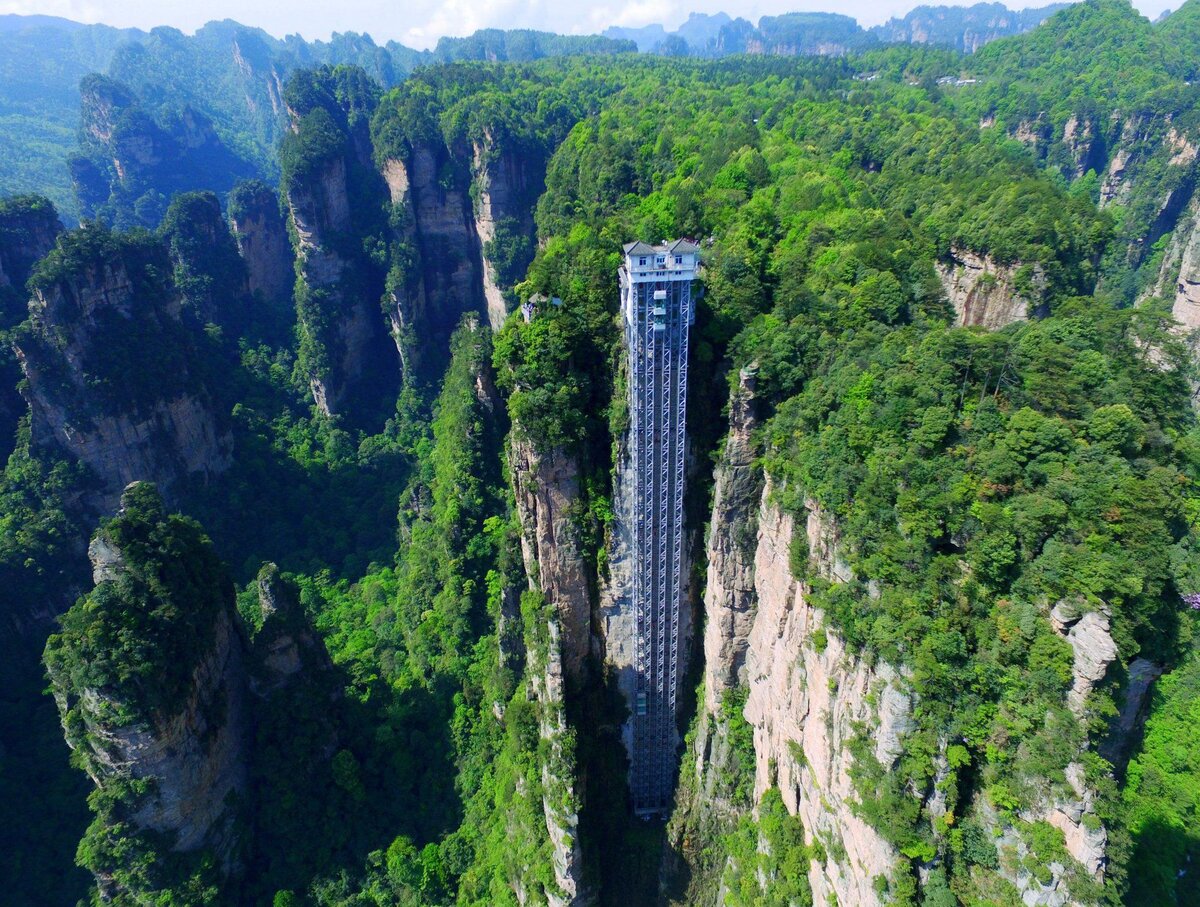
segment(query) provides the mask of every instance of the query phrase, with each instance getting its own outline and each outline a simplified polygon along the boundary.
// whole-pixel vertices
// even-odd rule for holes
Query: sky
[[[157,25],[170,25],[190,33],[208,21],[227,18],[261,28],[274,35],[299,34],[308,39],[327,39],[333,31],[368,32],[379,44],[393,39],[412,47],[428,48],[444,35],[462,36],[483,28],[531,28],[568,34],[596,34],[613,25],[632,26],[661,23],[672,29],[685,20],[690,12],[724,12],[756,22],[760,16],[796,11],[832,11],[854,16],[864,26],[879,24],[892,16],[901,16],[922,0],[707,0],[0,0],[0,13],[55,15],[83,22],[148,29]],[[1152,19],[1166,9],[1176,7],[1181,0],[1134,0],[1134,6]],[[1010,0],[1010,6],[1043,6],[1052,0],[1034,0],[1030,3]],[[930,5],[946,3],[953,0],[923,0]]]

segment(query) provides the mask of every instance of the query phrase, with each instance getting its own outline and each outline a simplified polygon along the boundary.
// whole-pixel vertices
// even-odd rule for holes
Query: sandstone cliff
[[[385,322],[378,308],[383,292],[382,277],[345,242],[353,233],[353,215],[349,192],[349,169],[360,163],[339,150],[303,178],[293,179],[286,188],[286,199],[296,239],[297,270],[300,280],[297,289],[297,308],[301,339],[301,351],[315,405],[325,416],[344,415],[362,418],[380,407],[399,378],[399,365],[390,348]]]
[[[581,907],[594,901],[594,894],[586,889],[583,880],[583,857],[578,838],[578,807],[572,745],[565,714],[565,695],[562,659],[563,646],[557,620],[551,618],[545,625],[544,648],[534,645],[529,647],[530,657],[527,666],[532,690],[539,704],[539,735],[546,742],[541,769],[542,807],[550,843],[554,885],[541,885],[548,907]]]
[[[291,248],[276,192],[261,182],[253,181],[239,184],[231,195],[229,206],[230,223],[237,248],[247,268],[249,291],[260,294],[267,305],[290,311],[292,287],[295,275]]]
[[[20,196],[0,202],[0,332],[9,331],[28,315],[26,284],[35,264],[51,250],[61,229],[56,211],[50,201],[36,196]],[[4,343],[0,348],[0,462],[4,462],[14,447],[17,422],[27,409],[17,387],[21,372],[12,350]]]
[[[325,698],[338,694],[332,678],[333,664],[323,641],[315,632],[305,615],[299,600],[298,590],[293,583],[284,580],[275,564],[267,564],[261,570],[257,580],[260,626],[253,640],[253,663],[249,680],[250,690],[262,698],[268,698],[297,683],[325,685],[330,688]]]
[[[724,452],[715,474],[712,519],[707,547],[707,568],[704,637],[704,665],[705,710],[711,715],[716,714],[726,694],[746,684],[745,664],[751,623],[754,618],[756,605],[754,552],[758,527],[758,507],[763,483],[761,473],[754,463],[753,433],[758,424],[755,414],[754,377],[751,371],[743,371],[739,377],[739,385],[730,398],[730,428]]]
[[[69,745],[100,792],[92,834],[129,839],[151,833],[163,843],[173,852],[210,854],[219,873],[226,876],[238,869],[237,802],[246,787],[249,739],[245,698],[245,648],[233,607],[233,587],[207,541],[193,522],[167,515],[153,486],[139,482],[125,491],[119,515],[96,534],[89,549],[96,589],[65,615],[62,632],[50,637],[45,659]],[[145,897],[152,882],[109,850],[93,847],[88,857],[103,898],[121,892]]]
[[[389,278],[388,309],[395,340],[408,372],[414,369],[436,374],[444,365],[448,338],[466,312],[484,312],[484,274],[471,202],[467,190],[470,178],[465,162],[440,141],[432,140],[413,145],[406,157],[390,157],[381,166],[392,204],[392,231],[406,253],[398,275]]]
[[[96,481],[83,500],[98,511],[112,511],[125,485],[136,480],[154,480],[168,495],[183,480],[205,480],[222,472],[231,462],[232,439],[207,387],[194,340],[180,318],[180,301],[166,277],[171,269],[164,250],[155,240],[116,236],[94,226],[69,234],[52,254],[29,302],[30,321],[16,336],[16,353],[28,382],[26,392],[32,416],[32,440],[35,446],[52,446],[91,469]]]
[[[69,161],[73,183],[84,217],[99,217],[119,225],[156,226],[173,194],[183,191],[205,189],[224,193],[239,180],[253,176],[256,167],[222,142],[209,117],[186,105],[167,116],[153,115],[126,85],[97,73],[84,78],[80,86],[81,125],[79,153]]]
[[[522,526],[521,547],[527,576],[534,587],[540,590],[555,610],[561,630],[562,663],[566,674],[577,679],[582,678],[591,649],[592,602],[586,564],[580,549],[575,513],[580,494],[578,468],[574,459],[561,449],[539,454],[532,443],[514,434],[509,446],[509,464],[512,476],[518,515]]]
[[[723,841],[776,790],[786,811],[800,820],[808,848],[808,881],[815,905],[881,905],[887,903],[885,879],[894,887],[909,870],[898,848],[867,820],[856,779],[868,754],[885,775],[898,769],[919,708],[908,669],[851,650],[811,600],[811,584],[853,582],[836,523],[815,501],[806,501],[800,518],[781,510],[754,460],[753,383],[744,372],[730,400],[730,434],[718,467],[707,553],[704,698],[682,766],[677,808],[670,825],[666,881],[675,903],[723,903],[726,880],[741,871],[730,852],[712,842]],[[967,819],[985,829],[997,848],[994,872],[974,868],[972,879],[984,891],[1010,890],[1032,907],[1092,904],[1107,869],[1107,831],[1097,814],[1099,795],[1085,775],[1082,750],[1066,766],[1060,779],[1026,777],[1031,799],[1018,813],[1001,813],[981,793],[954,809],[959,823]],[[1092,718],[1092,693],[1108,676],[1119,655],[1104,611],[1060,601],[1045,617],[1070,647],[1073,658],[1064,704],[1079,721]],[[1133,665],[1114,739],[1129,740],[1145,703],[1154,668]],[[935,828],[948,809],[942,782],[947,773],[944,741],[929,788],[906,790]],[[1045,826],[1061,834],[1061,852],[1045,853]],[[927,882],[938,863],[916,864],[919,885]],[[759,869],[758,884],[764,894],[772,883]],[[759,852],[769,844],[759,831]],[[795,561],[805,551],[807,566]]]
[[[183,315],[201,325],[213,323],[237,335],[250,315],[248,274],[222,213],[220,202],[214,192],[184,192],[173,199],[165,216],[161,231],[174,267],[174,281],[180,295]]]
[[[472,169],[477,198],[474,216],[481,256],[483,288],[488,318],[493,330],[499,330],[510,310],[504,291],[521,280],[532,258],[535,229],[533,214],[535,205],[544,188],[545,156],[541,148],[502,148],[490,133],[485,133],[484,138],[473,143]]]
[[[0,201],[0,290],[13,290],[23,301],[25,284],[35,264],[50,251],[62,229],[57,213],[49,200],[35,196],[20,196]],[[7,320],[13,315],[25,316],[23,311],[6,313],[4,327],[11,327]]]
[[[956,247],[952,249],[948,260],[937,263],[937,270],[947,296],[954,308],[957,324],[995,329],[1025,319],[1041,305],[1046,282],[1039,266],[1000,265],[989,256]]]
[[[1172,300],[1172,313],[1183,332],[1190,333],[1200,329],[1200,200],[1194,199],[1188,207],[1166,245],[1158,272],[1146,295]]]
[[[533,617],[545,626],[526,626],[526,675],[539,707],[539,734],[547,742],[541,764],[542,809],[551,843],[554,884],[542,891],[551,907],[577,907],[594,901],[594,893],[583,884],[584,858],[578,840],[577,780],[565,712],[567,680],[577,688],[586,677],[592,637],[592,604],[588,576],[571,511],[580,496],[576,461],[559,449],[542,456],[529,441],[515,435],[509,439],[509,465],[521,529],[521,552],[529,588],[544,596],[546,614]],[[514,880],[516,891],[528,895],[528,881]]]

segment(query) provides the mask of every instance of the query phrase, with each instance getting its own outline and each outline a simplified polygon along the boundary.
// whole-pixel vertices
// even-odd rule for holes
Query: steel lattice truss
[[[674,782],[676,709],[679,678],[680,612],[682,594],[683,506],[686,447],[686,411],[689,326],[692,320],[692,268],[638,269],[629,258],[621,276],[629,364],[632,458],[635,477],[633,517],[633,605],[636,618],[636,696],[632,715],[631,788],[635,812],[661,813],[669,807]]]

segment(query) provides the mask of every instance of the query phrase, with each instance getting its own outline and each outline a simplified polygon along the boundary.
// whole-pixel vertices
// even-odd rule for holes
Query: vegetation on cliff
[[[835,519],[850,580],[834,582],[809,572],[799,543],[792,562],[827,620],[816,646],[837,633],[857,657],[901,668],[917,703],[896,771],[884,772],[863,734],[854,746],[858,811],[901,856],[875,889],[896,904],[947,904],[1019,897],[1000,867],[995,830],[1019,827],[1033,878],[1066,859],[1062,834],[1035,815],[1048,797],[1074,797],[1068,766],[1081,762],[1096,804],[1081,821],[1107,828],[1104,881],[1067,870],[1070,896],[1083,903],[1158,903],[1181,894],[1178,871],[1196,857],[1194,761],[1185,725],[1195,706],[1194,621],[1182,602],[1199,594],[1200,437],[1189,398],[1196,368],[1160,303],[1127,306],[1148,262],[1128,250],[1153,235],[1148,213],[1176,172],[1148,165],[1124,205],[1098,208],[1099,179],[1068,168],[1069,153],[1010,138],[1030,114],[1049,116],[1057,136],[1102,80],[1090,54],[1036,32],[971,59],[994,80],[971,96],[936,84],[950,53],[888,50],[860,59],[683,61],[636,58],[431,67],[388,92],[361,68],[325,66],[296,76],[281,96],[295,124],[278,157],[295,240],[338,260],[336,281],[299,267],[296,321],[255,309],[215,195],[150,176],[110,216],[161,224],[158,233],[91,226],[66,234],[33,274],[34,291],[95,287],[120,267],[142,317],[114,328],[107,317],[25,322],[12,336],[50,359],[72,331],[102,349],[69,405],[130,412],[203,381],[237,451],[220,483],[180,482],[166,507],[140,487],[100,535],[125,552],[127,569],[80,599],[47,647],[47,669],[67,704],[67,736],[85,753],[79,691],[104,689],[112,728],[179,709],[218,610],[227,610],[259,678],[272,641],[257,594],[261,566],[298,597],[288,633],[313,628],[330,654],[315,684],[251,697],[253,797],[244,802],[236,867],[169,856],[170,842],[128,832],[135,782],[92,796],[98,817],[79,854],[97,874],[170,903],[381,904],[516,904],[557,895],[568,818],[580,811],[608,904],[631,878],[658,875],[659,831],[623,826],[622,767],[589,731],[576,740],[550,687],[553,606],[527,584],[502,443],[510,429],[537,451],[577,458],[582,498],[570,513],[590,581],[603,579],[615,446],[626,423],[615,274],[623,240],[688,235],[701,241],[706,267],[693,338],[692,427],[702,462],[713,457],[729,375],[756,366],[763,460],[780,506],[800,515],[812,502]],[[512,218],[485,249],[509,295],[559,297],[492,334],[470,313],[450,339],[391,324],[402,344],[427,345],[417,374],[365,369],[375,394],[350,417],[318,411],[312,387],[340,369],[354,309],[387,341],[390,296],[415,285],[423,263],[450,273],[463,263],[427,236],[389,189],[386,167],[427,152],[436,165],[430,191],[478,200],[487,166],[510,154],[537,163],[535,230]],[[79,504],[96,480],[66,455],[33,443],[25,420],[0,486],[0,589],[6,612],[31,620],[27,596],[53,603],[87,588],[81,542],[98,516]],[[735,693],[722,713],[734,755],[720,789],[731,813],[695,847],[734,903],[761,903],[765,890],[800,905],[811,899],[807,867],[830,856],[769,787],[751,815],[754,741]],[[1129,65],[1122,96],[1172,107],[1183,65],[1123,5],[1097,0],[1063,12],[1047,29],[1089,36]],[[1033,317],[990,333],[955,327],[940,275],[966,252],[1009,270]],[[1167,669],[1124,781],[1095,746],[1112,732],[1126,666],[1139,655]],[[1071,702],[1075,653],[1048,615],[1104,615],[1118,658],[1081,707]],[[567,702],[572,720],[618,725],[621,711],[596,697]],[[187,318],[156,320],[149,298],[183,305]],[[122,122],[151,129],[122,94]],[[923,807],[936,790],[947,808],[935,818]],[[1066,85],[1049,85],[1055,65],[1075,74]]]

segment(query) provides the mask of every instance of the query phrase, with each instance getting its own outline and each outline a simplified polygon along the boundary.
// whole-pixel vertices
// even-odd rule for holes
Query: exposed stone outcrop
[[[1139,657],[1130,662],[1127,671],[1127,679],[1117,718],[1108,735],[1099,747],[1100,754],[1112,764],[1119,775],[1123,773],[1138,741],[1148,713],[1154,684],[1163,672],[1162,667],[1147,659]]]
[[[881,905],[874,881],[877,876],[889,877],[899,854],[853,808],[858,799],[849,775],[853,760],[849,747],[860,723],[870,731],[875,756],[886,770],[892,767],[902,752],[902,736],[912,728],[912,703],[905,676],[884,662],[872,666],[847,650],[836,633],[824,628],[824,615],[806,601],[807,588],[792,576],[789,561],[794,519],[771,505],[769,488],[764,494],[755,557],[755,588],[758,604],[745,662],[749,691],[744,715],[755,730],[755,799],[769,787],[778,786],[788,811],[801,817],[808,838],[824,844],[826,861],[813,860],[809,874],[816,907],[834,904]],[[831,534],[827,518],[818,509],[811,509],[806,528],[810,551],[816,552]],[[837,567],[814,558],[813,569],[829,571]]]
[[[303,287],[299,315],[301,333],[313,337],[313,346],[322,348],[322,368],[310,362],[309,384],[317,408],[327,416],[350,414],[354,400],[365,396],[369,401],[378,396],[381,388],[394,385],[400,374],[394,359],[384,355],[383,347],[388,345],[385,324],[378,311],[382,287],[372,287],[363,262],[344,253],[345,243],[338,240],[352,230],[347,157],[339,153],[328,160],[311,179],[290,186],[285,196],[297,239],[296,255]]]
[[[1101,205],[1124,201],[1130,190],[1130,183],[1127,177],[1132,166],[1137,163],[1131,146],[1140,140],[1144,124],[1139,118],[1124,119],[1114,114],[1110,127],[1114,134],[1113,151],[1102,177],[1100,196]]]
[[[193,343],[181,322],[179,300],[168,284],[153,284],[171,271],[164,252],[151,251],[161,259],[152,263],[125,256],[119,245],[84,262],[59,271],[57,278],[36,288],[29,304],[31,327],[17,338],[16,354],[28,381],[26,394],[32,415],[32,440],[35,445],[53,445],[91,469],[98,483],[84,495],[86,503],[103,512],[114,509],[124,485],[136,480],[153,480],[167,495],[184,479],[208,479],[222,472],[230,463],[233,439],[199,376]],[[72,239],[86,243],[86,230]]]
[[[412,261],[399,282],[389,283],[385,307],[404,374],[413,374],[421,361],[422,345],[416,342],[418,326],[424,317],[428,304],[420,258],[420,245],[417,233],[408,168],[403,160],[393,158],[386,161],[382,169],[382,175],[388,190],[391,207],[391,222],[395,240],[408,250]]]
[[[513,480],[518,515],[522,525],[521,546],[527,575],[555,609],[561,626],[563,667],[568,676],[582,677],[591,647],[591,597],[586,566],[579,547],[574,512],[579,500],[579,478],[577,462],[561,449],[540,455],[532,444],[515,433],[509,449],[509,463]]]
[[[51,250],[62,228],[53,205],[46,199],[35,196],[24,196],[0,201],[0,289],[11,289],[24,300],[24,286],[35,264]],[[24,311],[11,313],[23,317]]]
[[[156,651],[163,640],[137,637],[153,619],[130,612],[80,603],[83,612],[47,645],[47,668],[68,741],[96,786],[123,801],[116,836],[148,832],[164,834],[167,847],[178,853],[210,851],[225,875],[236,871],[238,798],[246,791],[250,738],[246,699],[246,653],[233,605],[233,589],[207,541],[193,524],[167,517],[155,491],[141,482],[127,489],[118,518],[99,532],[89,548],[98,596],[126,601],[136,611],[143,596],[170,602],[164,613],[186,600],[196,611],[177,619],[194,624],[187,643],[173,642],[170,654]],[[113,659],[170,659],[171,681],[108,664],[80,672],[80,664],[96,658],[94,638],[114,633],[129,641],[120,652],[104,653]],[[93,867],[103,899],[123,890],[103,858]],[[173,557],[184,558],[192,570],[165,578],[159,545],[170,545]],[[98,821],[115,821],[102,808]],[[147,575],[154,576],[160,585],[147,584]],[[130,790],[129,781],[144,782]]]
[[[686,903],[713,903],[721,866],[704,866],[705,854],[687,839],[727,833],[742,808],[731,800],[725,777],[730,767],[730,743],[721,705],[725,692],[738,687],[746,691],[744,716],[753,729],[754,753],[753,799],[756,804],[768,788],[778,787],[787,810],[801,818],[809,843],[820,841],[826,857],[812,862],[809,873],[815,904],[880,905],[876,876],[890,877],[900,854],[855,812],[858,796],[849,777],[853,759],[849,744],[865,727],[875,756],[886,769],[894,765],[901,753],[903,737],[913,726],[911,693],[904,673],[885,663],[872,664],[850,652],[807,599],[808,585],[792,575],[793,531],[803,533],[811,572],[835,583],[853,578],[841,554],[837,526],[814,502],[808,502],[806,522],[797,527],[792,516],[780,510],[753,459],[752,375],[743,371],[730,402],[730,434],[718,469],[708,549],[709,567],[705,592],[705,700],[691,751],[684,764],[679,807],[671,827],[676,846],[694,864],[690,874],[703,878],[705,890],[692,886]]]
[[[275,564],[266,564],[260,572],[257,581],[261,626],[253,640],[254,667],[250,679],[250,690],[261,697],[267,697],[300,680],[308,683],[321,682],[321,675],[331,673],[333,665],[323,641],[318,637],[304,614],[295,585],[284,580]],[[331,689],[336,696],[337,688],[331,684]]]
[[[704,649],[706,709],[715,715],[726,692],[746,683],[745,660],[756,603],[754,564],[758,510],[762,487],[761,471],[755,466],[752,434],[756,427],[753,370],[744,370],[739,376],[739,384],[729,399],[730,428],[723,456],[715,473],[713,513],[707,546],[707,572],[705,610]]]
[[[1138,233],[1130,238],[1129,257],[1132,264],[1143,262],[1158,239],[1174,229],[1192,198],[1196,183],[1195,165],[1198,148],[1198,141],[1173,124],[1171,117],[1125,116],[1113,113],[1110,124],[1108,144],[1113,150],[1100,187],[1100,204],[1136,205],[1144,212]]]
[[[226,797],[245,788],[246,750],[244,702],[238,694],[244,671],[242,644],[229,614],[223,614],[216,625],[214,646],[198,663],[193,674],[194,691],[181,712],[152,725],[142,724],[108,729],[98,722],[88,725],[94,740],[92,778],[98,785],[129,772],[130,777],[154,779],[153,792],[132,816],[139,827],[175,834],[174,849],[185,853],[210,843],[228,854],[234,845]],[[97,715],[106,709],[102,691],[86,691],[83,695],[85,711]]]
[[[1063,127],[1062,143],[1067,153],[1069,163],[1066,169],[1066,175],[1071,179],[1079,178],[1089,171],[1102,172],[1105,161],[1105,147],[1103,134],[1095,121],[1091,118],[1071,115]]]
[[[539,735],[548,743],[547,756],[541,767],[542,805],[548,835],[552,846],[553,886],[542,886],[548,907],[580,907],[594,900],[583,884],[583,857],[578,840],[578,812],[574,805],[575,797],[572,790],[577,781],[566,768],[574,762],[566,760],[567,724],[564,709],[564,681],[561,654],[563,648],[557,621],[552,618],[545,626],[547,644],[543,663],[535,648],[528,665],[532,690],[540,705]]]
[[[1158,274],[1147,295],[1172,300],[1172,315],[1179,324],[1182,332],[1190,334],[1200,328],[1200,200],[1193,199],[1166,244]]]
[[[1029,907],[1085,907],[1094,903],[1075,894],[1080,876],[1102,880],[1106,861],[1107,831],[1095,816],[1095,794],[1087,785],[1081,763],[1070,763],[1065,770],[1067,790],[1045,795],[1040,803],[1019,813],[1018,818],[1025,823],[1045,822],[1061,832],[1068,857],[1065,862],[1033,854],[1034,863],[1042,870],[1035,874],[1028,863],[1031,848],[1019,824],[1001,821],[995,809],[982,798],[975,806],[976,814],[983,825],[993,835],[999,859],[999,876],[1014,887],[1023,904]]]
[[[0,331],[10,330],[27,316],[27,295],[25,286],[35,264],[51,250],[61,229],[56,211],[50,201],[37,196],[22,196],[0,201]],[[17,423],[27,409],[17,387],[21,372],[12,350],[5,344],[0,349],[0,463],[5,462],[14,448]]]
[[[1035,803],[1019,811],[1018,818],[1024,823],[1045,822],[1061,832],[1068,859],[1064,861],[1037,859],[1045,874],[1031,872],[1026,862],[1031,850],[1019,823],[1002,821],[995,810],[980,797],[974,808],[986,827],[994,831],[1000,862],[999,875],[1014,886],[1028,907],[1061,907],[1092,903],[1078,897],[1076,879],[1082,875],[1097,881],[1103,880],[1107,862],[1108,831],[1096,815],[1096,794],[1086,780],[1083,763],[1074,760],[1065,767],[1065,785],[1048,785],[1034,781]],[[1074,601],[1059,601],[1048,615],[1054,629],[1067,640],[1073,651],[1072,685],[1067,695],[1067,705],[1079,720],[1086,718],[1088,698],[1119,654],[1111,634],[1107,614],[1097,610],[1085,610]]]
[[[415,146],[407,166],[415,222],[421,247],[421,258],[427,307],[424,313],[424,326],[434,338],[448,337],[465,311],[483,311],[483,283],[479,267],[478,240],[467,188],[469,177],[463,163],[441,144]],[[457,178],[448,185],[439,178],[446,168],[456,172]]]
[[[212,323],[225,328],[236,335],[250,312],[248,272],[223,216],[219,199],[213,192],[191,192],[176,195],[167,211],[161,231],[171,259],[185,317],[202,325]]]
[[[294,280],[294,268],[292,251],[276,193],[264,184],[257,182],[249,182],[236,187],[230,201],[230,224],[238,250],[247,268],[249,289],[253,293],[260,293],[267,304],[289,308]]]
[[[530,256],[534,247],[528,240],[534,235],[533,208],[544,186],[545,159],[539,151],[532,149],[504,150],[496,147],[490,135],[485,135],[485,139],[473,144],[473,171],[478,200],[475,212],[475,221],[481,257],[483,290],[488,318],[493,330],[499,330],[508,314],[508,307],[502,288],[503,275],[498,272],[489,244],[497,239],[497,225],[505,229],[499,240],[508,244],[526,242]],[[521,272],[530,262],[517,260],[516,267]],[[507,254],[512,255],[513,249],[506,249]]]
[[[465,312],[487,312],[486,293],[499,291],[487,284],[489,272],[482,262],[480,235],[468,189],[471,177],[466,159],[439,142],[417,143],[406,158],[390,158],[382,164],[382,175],[388,189],[393,211],[392,224],[398,240],[410,249],[411,260],[400,285],[389,285],[388,313],[396,343],[407,371],[427,364],[436,369],[444,360],[447,341]]]
[[[1038,266],[1032,266],[1023,275],[1021,265],[999,265],[989,256],[956,247],[951,250],[949,259],[936,265],[944,289],[955,310],[957,324],[995,329],[1027,318],[1042,302],[1042,294],[1045,288],[1045,277]]]
[[[1067,698],[1068,707],[1079,717],[1083,717],[1087,698],[1094,688],[1104,677],[1110,665],[1116,660],[1118,653],[1116,645],[1110,633],[1109,618],[1100,611],[1083,611],[1077,603],[1061,600],[1051,611],[1050,618],[1055,630],[1066,638],[1074,651],[1073,682]]]
[[[255,166],[225,145],[208,117],[186,104],[168,117],[152,115],[130,88],[106,76],[92,74],[83,79],[80,86],[80,153],[69,161],[72,179],[85,218],[103,214],[106,220],[155,227],[170,198],[177,192],[202,189],[225,193],[239,180],[254,176]]]

